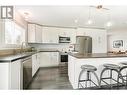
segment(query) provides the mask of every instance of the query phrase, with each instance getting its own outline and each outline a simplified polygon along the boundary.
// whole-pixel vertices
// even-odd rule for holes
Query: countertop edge
[[[68,55],[72,56],[79,59],[84,59],[97,58],[114,58],[123,57],[127,57],[127,54],[116,54],[115,56],[115,54],[101,53],[94,54],[88,55],[83,55],[76,53],[78,54],[74,53],[68,53]],[[99,54],[100,54],[100,55],[99,56]]]
[[[39,51],[27,52],[26,55],[21,56],[17,57],[14,57],[14,59],[12,54],[11,56],[10,54],[10,58],[12,56],[12,58],[13,59],[5,59],[8,58],[8,56],[6,57],[7,56],[3,57],[3,60],[1,57],[0,62],[1,63],[13,62],[27,57],[28,57],[41,52],[61,52],[57,50],[41,50]],[[15,55],[14,56],[17,56],[19,54]],[[24,54],[25,54],[25,53],[24,52]],[[28,54],[27,55],[27,53],[28,53]],[[22,55],[22,54],[21,53],[21,55]]]

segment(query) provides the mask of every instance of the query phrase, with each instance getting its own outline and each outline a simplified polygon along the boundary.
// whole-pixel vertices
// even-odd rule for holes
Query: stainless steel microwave
[[[70,43],[70,37],[65,37],[59,36],[59,43]]]

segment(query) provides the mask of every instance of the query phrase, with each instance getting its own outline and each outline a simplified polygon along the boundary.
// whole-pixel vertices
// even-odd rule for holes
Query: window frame
[[[13,25],[16,25],[21,28],[24,29],[24,40],[19,44],[14,43],[16,44],[6,44],[5,41],[5,27],[6,29],[5,24],[7,20],[2,20],[1,24],[2,22],[1,26],[2,28],[1,31],[2,31],[1,35],[2,33],[1,38],[2,36],[1,40],[0,44],[1,42],[0,49],[7,49],[20,48],[23,41],[24,43],[26,40],[26,29],[24,28],[20,25],[14,20],[8,20],[11,21],[15,24]],[[15,27],[14,26],[14,28],[15,28]]]

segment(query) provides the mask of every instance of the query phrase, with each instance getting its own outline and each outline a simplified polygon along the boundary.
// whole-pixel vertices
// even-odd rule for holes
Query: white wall
[[[119,50],[123,51],[127,50],[127,29],[112,29],[114,30],[109,30],[108,33],[108,51],[119,51]],[[114,48],[113,45],[113,41],[115,41],[116,40],[123,40],[123,47],[119,48]]]

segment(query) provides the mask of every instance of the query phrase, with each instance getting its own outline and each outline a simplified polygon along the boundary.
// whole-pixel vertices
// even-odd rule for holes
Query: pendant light
[[[93,24],[93,21],[91,15],[91,7],[89,7],[89,14],[87,24],[89,24],[89,25]]]
[[[107,27],[111,27],[113,24],[111,20],[111,16],[109,12],[107,18],[108,16],[108,20],[106,24]]]

